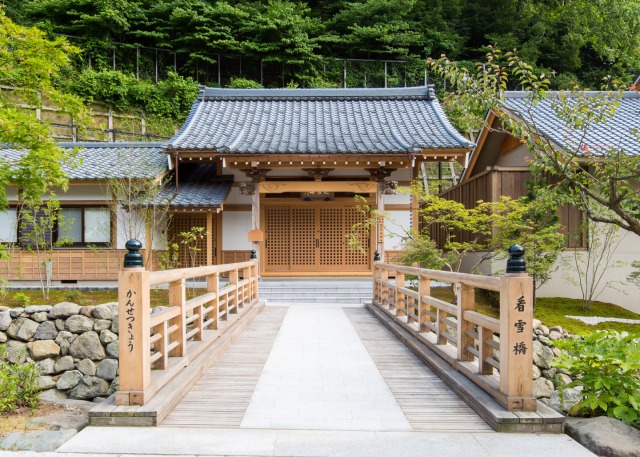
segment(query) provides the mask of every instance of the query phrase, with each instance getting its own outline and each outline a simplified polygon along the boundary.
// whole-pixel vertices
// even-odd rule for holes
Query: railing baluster
[[[208,275],[206,279],[207,285],[207,293],[214,293],[215,297],[209,305],[214,309],[210,314],[213,321],[209,327],[210,329],[214,330],[218,330],[219,306],[219,273],[213,273],[215,274]]]
[[[419,332],[429,332],[430,330],[426,323],[430,322],[430,306],[426,303],[423,302],[422,297],[430,295],[430,282],[429,278],[425,276],[419,275],[418,296],[418,314]]]
[[[236,269],[229,272],[229,279],[230,285],[234,286],[233,290],[229,292],[227,300],[228,306],[230,301],[231,302],[234,310],[231,312],[238,313],[238,270]],[[227,307],[227,312],[229,312],[229,307]]]
[[[463,283],[456,283],[457,299],[457,355],[459,360],[466,361],[472,361],[475,357],[466,350],[467,346],[473,346],[474,340],[467,334],[467,330],[473,330],[473,325],[464,318],[464,312],[468,310],[475,311],[475,290],[473,287]]]
[[[185,324],[186,315],[185,308],[186,298],[185,279],[180,279],[169,284],[169,306],[178,306],[180,309],[180,314],[172,319],[171,320],[171,325],[175,325],[179,328],[170,338],[171,343],[178,341],[178,345],[172,350],[171,350],[169,355],[173,357],[182,357],[186,355],[186,322]]]
[[[493,348],[486,343],[487,340],[493,338],[493,332],[486,328],[482,327],[478,327],[478,331],[479,339],[478,343],[479,353],[479,360],[478,362],[479,374],[484,375],[489,375],[493,374],[493,368],[486,360],[493,357]]]
[[[399,288],[405,287],[405,274],[400,272],[396,272],[395,291],[395,296],[396,308],[395,312],[396,316],[406,316],[408,308],[407,304],[406,297],[403,293],[399,291]]]

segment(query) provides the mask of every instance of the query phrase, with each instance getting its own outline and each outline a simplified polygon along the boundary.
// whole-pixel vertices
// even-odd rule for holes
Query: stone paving
[[[289,309],[242,422],[241,428],[307,429],[334,430],[412,430],[411,426],[342,309],[334,305],[317,305],[303,308],[294,306]]]

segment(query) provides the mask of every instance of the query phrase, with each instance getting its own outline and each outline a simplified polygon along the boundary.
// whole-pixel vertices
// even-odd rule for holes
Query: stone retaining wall
[[[46,400],[64,398],[91,400],[98,398],[106,398],[118,389],[118,303],[110,303],[97,306],[80,306],[73,303],[63,302],[52,306],[46,305],[0,310],[0,343],[5,343],[7,358],[11,363],[35,362],[40,371],[37,383],[42,392],[41,398]]]
[[[570,334],[559,326],[549,328],[541,324],[539,320],[534,319],[533,351],[533,395],[557,411],[566,414],[580,399],[580,391],[575,388],[564,389],[564,393],[561,397],[558,387],[572,383],[572,378],[565,373],[551,366],[551,360],[561,352],[553,345],[553,341],[564,338],[571,338]]]

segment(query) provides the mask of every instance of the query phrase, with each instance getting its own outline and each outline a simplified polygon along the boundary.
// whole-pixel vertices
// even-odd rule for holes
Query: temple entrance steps
[[[371,278],[262,278],[259,283],[259,293],[261,299],[265,299],[269,302],[284,303],[325,303],[362,304],[371,300],[374,293]]]

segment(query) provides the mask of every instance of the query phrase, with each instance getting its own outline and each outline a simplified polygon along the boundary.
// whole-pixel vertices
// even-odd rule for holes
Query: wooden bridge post
[[[116,405],[141,405],[145,403],[144,392],[149,388],[151,381],[150,374],[150,295],[149,272],[143,268],[142,254],[138,252],[142,247],[141,243],[136,240],[130,240],[125,244],[128,251],[125,255],[124,268],[119,274],[118,283],[119,337],[120,335],[119,356],[120,386],[115,398]]]
[[[534,411],[538,408],[536,399],[532,394],[533,338],[533,280],[526,272],[526,266],[523,258],[524,250],[521,246],[516,245],[509,248],[510,259],[508,260],[506,274],[501,277],[500,304],[500,392],[504,395],[507,409],[511,411]]]
[[[233,300],[233,313],[237,314],[239,312],[238,307],[238,299],[239,295],[238,286],[238,279],[239,275],[237,269],[229,271],[229,284],[235,286],[234,290],[230,292],[227,296],[227,314],[229,311],[229,301]],[[228,319],[228,313],[226,318]]]

